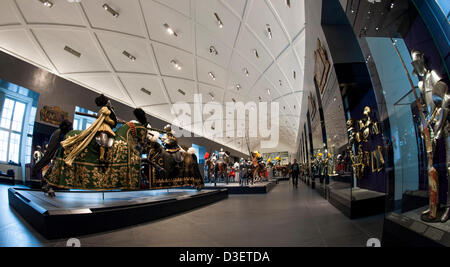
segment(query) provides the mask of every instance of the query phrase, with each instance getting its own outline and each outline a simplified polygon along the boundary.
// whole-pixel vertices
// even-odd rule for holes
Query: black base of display
[[[152,191],[120,192],[110,192],[104,194],[127,194],[126,197],[114,197],[98,205],[86,206],[78,196],[83,193],[86,199],[92,199],[95,193],[97,199],[102,194],[98,192],[56,192],[57,197],[54,199],[44,198],[44,193],[34,190],[11,188],[8,191],[9,203],[25,220],[47,239],[66,238],[112,230],[124,227],[147,222],[190,210],[219,201],[228,197],[228,190],[205,190],[197,192],[183,194],[182,190],[174,196],[169,196],[169,193],[162,192],[156,196],[144,196],[140,195],[133,197],[133,193],[142,194]],[[79,200],[81,205],[76,208]],[[55,203],[61,205],[55,207]]]
[[[450,233],[441,229],[445,224],[435,223],[426,223],[417,218],[420,216],[412,216],[394,213],[390,213],[385,217],[383,229],[382,245],[386,247],[411,246],[414,247],[450,247]]]
[[[324,198],[327,199],[327,192],[326,188],[324,184],[318,183],[316,187],[315,188],[316,190],[319,194],[320,195]]]
[[[347,197],[345,197],[340,194],[336,193],[339,190],[330,190],[328,199],[330,203],[338,209],[344,214],[351,219],[360,218],[380,214],[385,212],[385,207],[386,195],[384,194],[375,197],[356,199],[351,199],[350,195]],[[348,194],[350,194],[350,189],[348,189]]]
[[[273,179],[277,179],[279,181],[288,181],[291,179],[288,177],[276,177]]]
[[[238,184],[227,184],[229,185],[221,184],[217,184],[216,186],[208,184],[205,184],[205,189],[210,190],[220,190],[224,189],[228,190],[228,194],[265,194],[269,192],[276,186],[277,182],[273,181],[272,182],[256,183],[254,185],[246,186],[241,186]]]
[[[8,177],[0,177],[0,183],[5,184],[11,185],[15,185],[15,179],[13,176],[12,178]]]
[[[403,194],[402,201],[402,213],[417,209],[424,206],[428,205],[429,202],[428,191],[407,191]]]

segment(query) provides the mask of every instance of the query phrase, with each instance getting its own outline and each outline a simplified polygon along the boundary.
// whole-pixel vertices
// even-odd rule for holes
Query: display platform
[[[228,190],[205,190],[199,191],[191,189],[168,189],[159,190],[102,192],[72,191],[56,192],[56,198],[50,198],[41,191],[18,188],[8,188],[9,204],[30,224],[47,239],[64,238],[106,231],[150,221],[213,203],[228,197]]]
[[[378,192],[360,188],[353,188],[351,191],[350,188],[344,188],[340,189],[334,189],[330,190],[329,195],[329,202],[347,216],[352,219],[369,216],[376,215],[384,212],[385,206],[385,202],[386,194]]]
[[[244,186],[242,186],[238,183],[231,183],[227,184],[223,183],[217,183],[215,186],[214,183],[206,183],[205,185],[205,189],[212,190],[219,190],[226,189],[228,190],[228,194],[265,194],[269,192],[276,186],[276,182],[272,181],[268,182],[259,182],[252,185]]]
[[[427,206],[401,214],[395,213],[390,213],[386,215],[384,222],[382,242],[382,245],[387,247],[398,246],[445,247],[450,247],[450,221],[443,223],[428,223],[421,220],[420,219],[422,212],[427,209]]]
[[[316,190],[319,194],[320,195],[324,198],[327,199],[326,185],[322,183],[320,183],[320,182],[316,184],[315,188]]]

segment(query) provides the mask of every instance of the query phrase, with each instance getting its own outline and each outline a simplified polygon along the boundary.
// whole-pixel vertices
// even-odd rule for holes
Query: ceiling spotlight
[[[136,59],[136,57],[132,55],[128,52],[124,50],[122,54],[128,58],[132,61],[134,62]]]
[[[258,99],[261,103],[262,99],[261,96],[258,96]]]
[[[178,34],[166,23],[163,24],[163,25],[166,29],[169,34],[174,36],[177,37],[178,37]]]
[[[233,97],[232,100],[235,104],[236,102],[236,101]]]
[[[223,24],[220,18],[217,13],[214,13],[214,15],[215,17],[219,28],[223,28]]]
[[[290,0],[286,0],[286,4],[289,9],[291,6],[291,1]]]
[[[81,53],[75,50],[68,46],[66,46],[65,45],[64,50],[79,58],[81,57]]]
[[[186,94],[183,90],[179,89],[178,88],[178,92],[183,95],[187,95]]]
[[[244,74],[248,77],[249,76],[249,72],[247,68],[244,68],[243,70]]]
[[[279,80],[279,85],[282,86],[282,82],[283,81]]]
[[[119,17],[119,13],[112,8],[107,4],[105,3],[102,7],[107,11],[114,17],[116,18]]]
[[[50,1],[46,0],[39,0],[39,2],[40,2],[46,7],[51,8],[53,5],[54,4]]]
[[[218,51],[217,50],[214,46],[210,46],[209,49],[209,53],[213,55],[218,55]]]
[[[271,95],[271,93],[270,89],[267,89],[268,96],[269,95]]]
[[[214,96],[210,91],[209,95],[211,96],[212,100],[214,100]]]
[[[293,78],[296,79],[296,71],[294,69],[293,74]]]
[[[144,88],[141,88],[141,91],[149,95],[151,95],[151,92],[148,90]]]
[[[213,72],[210,72],[208,73],[210,77],[214,80],[216,80],[216,77]]]
[[[239,84],[238,85],[237,83],[236,88],[238,92],[241,88],[241,85]]]
[[[173,58],[170,62],[173,66],[175,69],[180,70],[182,69],[182,67],[180,63],[179,63],[174,59]]]
[[[272,39],[272,32],[270,26],[270,24],[266,24],[266,28],[267,34],[269,39]]]
[[[253,53],[254,53],[257,59],[259,59],[259,55],[257,49],[253,49]]]

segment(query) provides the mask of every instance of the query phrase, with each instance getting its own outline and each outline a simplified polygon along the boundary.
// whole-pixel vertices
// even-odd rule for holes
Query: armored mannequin
[[[178,146],[178,141],[176,137],[175,136],[175,132],[171,129],[171,125],[169,124],[164,127],[165,134],[161,137],[161,140],[163,144],[164,149],[168,152],[172,154],[174,159],[177,163],[179,163],[183,160],[182,155],[180,151],[181,149],[179,145]]]
[[[101,107],[100,113],[105,114],[105,118],[103,122],[97,132],[95,138],[96,142],[100,145],[100,150],[99,160],[103,162],[105,159],[105,154],[107,149],[112,147],[114,142],[115,134],[112,129],[116,127],[117,123],[117,119],[113,108],[109,99],[108,99],[103,95],[95,99],[97,106]]]
[[[450,156],[449,141],[449,110],[450,96],[448,90],[448,86],[436,71],[428,69],[425,63],[425,58],[423,53],[417,50],[411,51],[412,63],[414,69],[413,74],[421,79],[418,84],[421,96],[421,103],[427,114],[425,114],[427,122],[432,133],[431,134],[432,144],[427,145],[426,149],[428,153],[432,152],[438,140],[442,138],[445,138],[447,169],[447,179],[449,179],[449,165]],[[450,182],[447,191],[447,198],[446,209],[442,217],[440,218],[441,222],[445,222],[449,219],[450,207]],[[430,219],[434,219],[433,208],[431,204],[430,204],[430,208],[423,213],[424,215],[428,215]],[[438,191],[439,187],[437,183],[437,178],[433,181],[429,181],[429,186]],[[430,203],[432,199],[437,207],[439,207],[438,198],[435,193],[434,195],[430,194]],[[430,164],[429,169],[434,169],[434,167]]]

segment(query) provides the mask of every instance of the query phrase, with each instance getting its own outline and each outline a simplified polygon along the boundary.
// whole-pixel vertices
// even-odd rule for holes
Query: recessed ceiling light
[[[209,53],[213,55],[218,55],[218,51],[217,50],[214,46],[210,46],[209,49]]]
[[[144,88],[141,88],[141,91],[149,95],[153,94],[148,90]]]
[[[39,0],[39,2],[40,2],[46,7],[51,8],[53,5],[54,4],[50,1],[46,0]]]
[[[253,53],[254,53],[257,59],[259,59],[259,55],[257,49],[253,49]]]
[[[81,53],[68,46],[65,46],[64,50],[79,58],[81,57]]]
[[[238,85],[237,83],[236,88],[238,91],[241,89],[241,85],[239,84]]]
[[[283,81],[279,80],[279,85],[282,86],[282,82]]]
[[[243,70],[245,75],[248,77],[249,76],[249,72],[247,68],[244,68]]]
[[[174,59],[173,59],[169,62],[172,64],[175,69],[180,70],[182,69],[182,67],[180,63]]]
[[[174,30],[166,23],[163,24],[163,25],[166,29],[169,34],[174,36],[177,37],[178,37],[178,34],[174,31],[176,30]]]
[[[215,17],[219,28],[223,28],[223,23],[217,13],[214,13],[214,15]]]
[[[183,90],[179,89],[178,88],[178,92],[183,95],[187,95],[186,94]]]
[[[119,13],[112,8],[107,4],[105,2],[102,7],[107,11],[114,17],[116,18],[119,17]]]
[[[213,72],[210,72],[208,73],[210,77],[214,80],[216,80],[216,77]]]
[[[269,39],[272,39],[272,32],[270,26],[270,24],[266,24],[266,28],[267,34]]]
[[[128,58],[132,61],[134,62],[136,59],[136,57],[132,55],[128,52],[124,50],[122,54]]]

